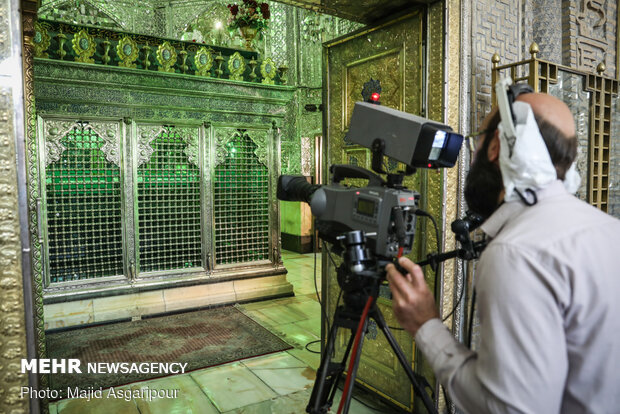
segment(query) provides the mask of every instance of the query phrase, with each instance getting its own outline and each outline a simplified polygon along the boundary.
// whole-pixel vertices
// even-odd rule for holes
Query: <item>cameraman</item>
[[[518,191],[518,183],[532,166],[523,161],[523,170],[507,168],[506,159],[513,156],[512,146],[508,152],[501,140],[499,112],[495,108],[483,123],[484,138],[476,147],[476,153],[466,183],[465,197],[470,209],[486,218],[482,228],[490,242],[481,257],[477,267],[475,283],[480,324],[480,344],[477,352],[468,349],[454,338],[442,323],[432,294],[426,284],[421,268],[403,257],[399,263],[408,273],[402,276],[392,264],[386,267],[393,297],[394,312],[401,325],[415,337],[416,344],[428,359],[441,383],[445,386],[457,406],[468,413],[507,412],[544,413],[620,413],[620,221],[577,199],[565,189],[576,154],[575,123],[569,108],[561,101],[547,94],[527,93],[516,96],[515,105],[529,104],[533,113],[531,132],[517,136],[517,140],[535,136],[543,140],[558,178],[545,185]]]

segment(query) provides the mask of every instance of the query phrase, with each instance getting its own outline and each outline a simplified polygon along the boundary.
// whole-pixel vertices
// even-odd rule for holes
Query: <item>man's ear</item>
[[[490,162],[497,162],[499,157],[500,145],[499,135],[499,131],[500,130],[496,129],[490,143],[488,147],[487,155]]]

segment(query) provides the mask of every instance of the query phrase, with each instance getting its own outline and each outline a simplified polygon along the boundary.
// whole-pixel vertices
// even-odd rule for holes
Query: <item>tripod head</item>
[[[336,238],[340,242],[340,246],[334,246],[334,251],[343,257],[343,263],[337,268],[337,281],[343,293],[343,300],[346,307],[353,311],[361,311],[363,308],[369,296],[377,297],[381,283],[385,277],[384,265],[380,267],[381,263],[387,263],[387,260],[378,260],[366,246],[366,235],[363,231],[355,230],[346,233]],[[374,235],[370,232],[369,236]]]

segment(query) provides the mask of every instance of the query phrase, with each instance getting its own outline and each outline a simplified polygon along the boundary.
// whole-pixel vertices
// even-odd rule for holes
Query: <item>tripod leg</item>
[[[342,321],[339,308],[334,316],[334,320],[322,357],[320,365],[311,395],[310,400],[306,408],[306,412],[319,414],[324,413],[331,407],[339,379],[344,370],[345,364],[352,346],[354,337],[351,333],[342,363],[332,362],[331,356],[334,350],[339,327],[347,327],[345,322]]]
[[[370,313],[370,317],[372,317],[383,332],[386,338],[410,380],[411,383],[414,389],[415,394],[421,398],[428,413],[436,414],[437,412],[431,399],[423,387],[419,383],[411,367],[404,354],[386,323],[379,309],[375,306]]]
[[[352,363],[352,367],[347,374],[347,383],[348,387],[343,390],[343,398],[345,398],[344,403],[341,400],[338,413],[348,414],[348,412],[355,382],[356,375],[362,351],[363,342],[367,328],[368,324],[368,318],[367,316],[363,323],[362,330],[361,330],[359,342],[354,357],[355,358]],[[346,362],[346,356],[345,359]]]

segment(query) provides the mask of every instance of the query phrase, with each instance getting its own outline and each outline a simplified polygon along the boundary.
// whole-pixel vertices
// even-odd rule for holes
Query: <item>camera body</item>
[[[415,211],[418,206],[419,194],[410,190],[370,186],[359,188],[346,188],[339,184],[332,184],[318,189],[315,193],[310,204],[312,211],[318,222],[317,227],[322,234],[341,234],[345,231],[356,230],[362,230],[367,238],[367,246],[375,256],[393,258],[398,254],[399,246],[403,247],[405,255],[410,252],[413,244],[415,229]],[[404,233],[404,240],[399,241],[399,233]]]
[[[278,183],[278,199],[286,201],[305,201],[310,204],[313,215],[316,219],[316,227],[321,238],[334,244],[342,234],[353,230],[360,230],[366,235],[366,247],[377,257],[395,258],[401,246],[404,254],[409,253],[412,247],[415,233],[416,212],[420,196],[417,192],[400,187],[391,187],[379,176],[367,170],[358,167],[346,165],[333,165],[331,169],[332,175],[332,184],[321,186],[308,184],[303,176],[280,176]],[[369,180],[367,187],[355,188],[345,187],[339,183],[343,178],[364,178]]]

